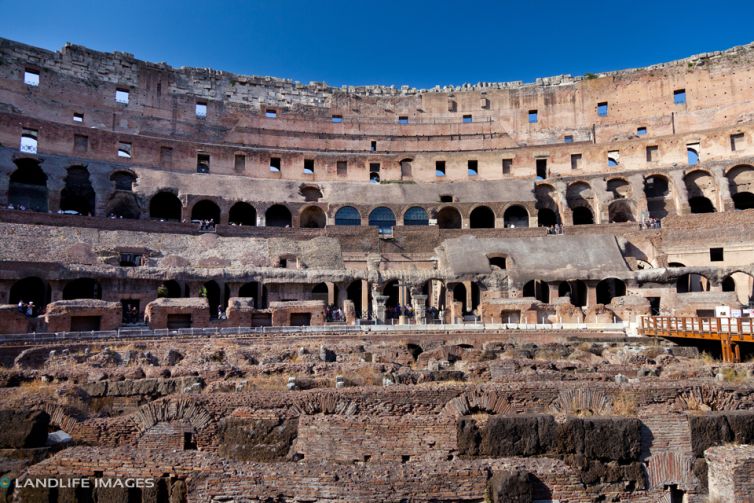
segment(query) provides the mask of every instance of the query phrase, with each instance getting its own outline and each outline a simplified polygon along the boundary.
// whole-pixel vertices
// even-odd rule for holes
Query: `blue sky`
[[[244,74],[269,75],[307,81],[325,81],[331,84],[405,84],[424,88],[439,84],[461,84],[466,82],[524,80],[566,73],[577,75],[647,65],[754,41],[754,2],[719,0],[715,2],[646,0],[558,1],[541,0],[497,1],[460,0],[411,1],[217,0],[171,2],[158,0],[35,0],[31,2],[0,0],[0,11],[4,16],[0,36],[49,49],[59,49],[68,41],[104,51],[118,50],[133,53],[137,58],[180,66],[210,67]]]

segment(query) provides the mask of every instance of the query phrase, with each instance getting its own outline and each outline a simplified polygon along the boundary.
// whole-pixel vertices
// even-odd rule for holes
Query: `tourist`
[[[18,312],[22,314],[25,312],[26,306],[23,300],[19,300],[17,310],[18,308]]]
[[[33,317],[34,313],[34,303],[30,301],[26,307],[26,317],[29,318]]]

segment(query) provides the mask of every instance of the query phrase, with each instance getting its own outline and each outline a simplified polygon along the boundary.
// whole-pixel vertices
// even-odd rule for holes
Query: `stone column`
[[[64,281],[58,280],[50,280],[51,296],[51,302],[56,302],[54,301],[62,300],[63,296]]]
[[[597,304],[597,300],[596,285],[587,285],[587,300],[586,305],[587,307],[591,307]]]
[[[389,298],[389,296],[381,295],[382,294],[376,295],[373,294],[373,310],[374,318],[377,324],[384,324],[386,315],[386,302]]]
[[[677,215],[685,215],[690,214],[690,208],[688,202],[688,192],[683,177],[683,170],[679,170],[670,173],[669,178],[671,185],[671,190],[674,197],[675,206]]]
[[[414,294],[412,292],[412,306],[414,310],[416,323],[419,324],[426,324],[426,311],[425,304],[428,296],[424,294],[420,293]]]
[[[730,191],[729,179],[725,176],[723,166],[716,166],[711,169],[717,189],[718,195],[718,201],[715,202],[719,212],[734,210],[734,203]]]
[[[369,285],[368,280],[362,278],[361,283],[361,308],[362,312],[356,314],[362,319],[367,319],[369,314]]]

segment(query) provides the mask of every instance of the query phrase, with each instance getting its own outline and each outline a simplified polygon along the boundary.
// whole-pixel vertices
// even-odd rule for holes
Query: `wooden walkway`
[[[715,341],[720,341],[722,350],[723,362],[740,362],[740,343],[754,343],[754,318],[709,318],[654,316],[652,317],[642,317],[639,333],[646,336]]]

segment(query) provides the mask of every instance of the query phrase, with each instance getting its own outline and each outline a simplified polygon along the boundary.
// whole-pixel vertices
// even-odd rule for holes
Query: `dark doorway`
[[[594,224],[594,220],[592,212],[590,209],[582,206],[573,209],[573,225],[587,225]]]
[[[624,296],[626,292],[626,287],[624,281],[614,278],[608,278],[599,282],[596,287],[596,303],[605,305],[609,304],[614,297]]]
[[[247,226],[256,226],[257,222],[257,217],[255,208],[249,204],[244,202],[238,202],[231,207],[229,213],[229,223],[232,224]]]
[[[445,207],[440,210],[437,215],[437,221],[439,229],[460,229],[462,226],[462,218],[460,213],[455,207]]]
[[[488,206],[479,206],[472,211],[470,215],[470,228],[495,228],[495,216],[493,211]]]
[[[42,170],[36,160],[30,159],[19,159],[15,161],[18,169],[10,176],[8,192],[8,202],[16,208],[25,208],[35,211],[48,212],[48,199],[47,176]]]
[[[74,211],[86,216],[89,215],[94,216],[95,212],[95,193],[91,183],[89,171],[85,166],[73,166],[67,169],[67,175],[65,179],[65,186],[61,193],[61,202],[60,206],[62,211]]]
[[[703,196],[697,196],[689,199],[689,206],[692,214],[707,213],[712,213],[716,211],[711,201],[707,198]]]
[[[287,207],[280,205],[273,205],[266,211],[265,215],[266,227],[290,227],[292,220],[291,214]]]
[[[212,201],[208,200],[201,200],[194,205],[192,209],[191,216],[191,220],[213,220],[215,224],[220,224],[220,209],[218,205]]]
[[[162,220],[168,220],[181,221],[181,216],[182,204],[176,195],[170,192],[160,192],[151,198],[149,208],[150,218]]]
[[[16,305],[21,301],[25,303],[33,302],[36,308],[35,315],[43,311],[44,307],[50,300],[50,290],[47,284],[41,279],[37,277],[28,277],[15,282],[11,288],[9,296],[9,303]]]
[[[102,291],[100,284],[96,280],[89,278],[80,278],[68,282],[63,289],[63,300],[84,299],[101,299]]]

